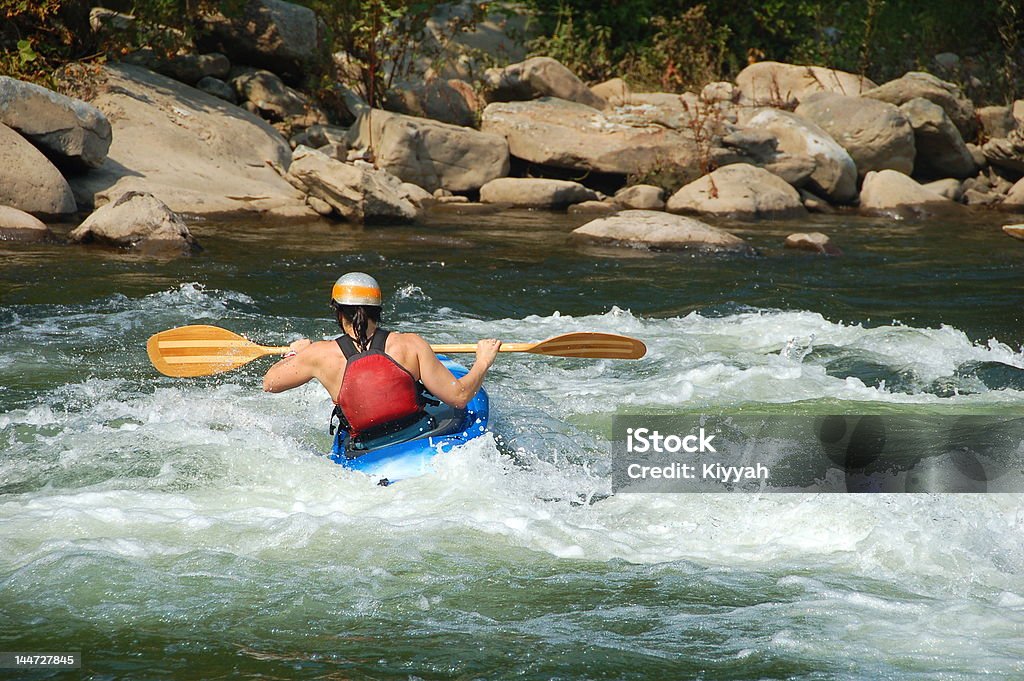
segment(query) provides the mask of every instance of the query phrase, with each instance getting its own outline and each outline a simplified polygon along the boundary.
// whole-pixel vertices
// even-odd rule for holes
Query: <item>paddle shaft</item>
[[[468,344],[438,344],[430,346],[433,351],[439,353],[470,353],[475,352],[478,345],[474,343]],[[503,343],[499,351],[502,352],[528,352],[538,343]],[[272,347],[266,346],[257,346],[263,355],[282,354],[289,351],[289,346]]]

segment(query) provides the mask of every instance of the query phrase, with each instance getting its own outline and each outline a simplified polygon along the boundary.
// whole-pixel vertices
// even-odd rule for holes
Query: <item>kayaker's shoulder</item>
[[[401,344],[408,347],[426,345],[427,343],[422,337],[415,333],[409,332],[391,332],[388,339],[389,343],[393,342]]]

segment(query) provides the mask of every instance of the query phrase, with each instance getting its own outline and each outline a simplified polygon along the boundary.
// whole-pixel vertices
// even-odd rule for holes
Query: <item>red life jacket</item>
[[[347,361],[336,403],[348,424],[347,429],[353,437],[365,431],[375,430],[396,422],[404,422],[423,414],[423,403],[418,383],[409,371],[383,351],[390,331],[377,328],[366,351],[359,352],[351,338],[346,335],[340,336],[336,340]]]

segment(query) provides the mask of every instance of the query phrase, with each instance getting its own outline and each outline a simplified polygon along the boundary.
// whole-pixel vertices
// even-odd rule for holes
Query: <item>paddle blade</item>
[[[526,351],[532,353],[553,356],[584,358],[627,359],[638,359],[646,355],[646,345],[639,340],[614,334],[582,332],[577,332],[553,337],[535,344]]]
[[[239,335],[218,327],[202,325],[191,325],[160,332],[150,337],[147,343],[147,352],[154,367],[162,374],[173,377],[191,377],[212,375],[242,366],[257,358],[280,350],[280,348],[271,348],[260,346]]]

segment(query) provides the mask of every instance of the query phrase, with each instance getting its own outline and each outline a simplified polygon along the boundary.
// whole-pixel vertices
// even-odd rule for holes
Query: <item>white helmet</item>
[[[339,278],[335,283],[332,289],[332,302],[338,305],[358,305],[381,306],[381,291],[379,285],[375,279],[369,275],[361,272],[350,272]]]

